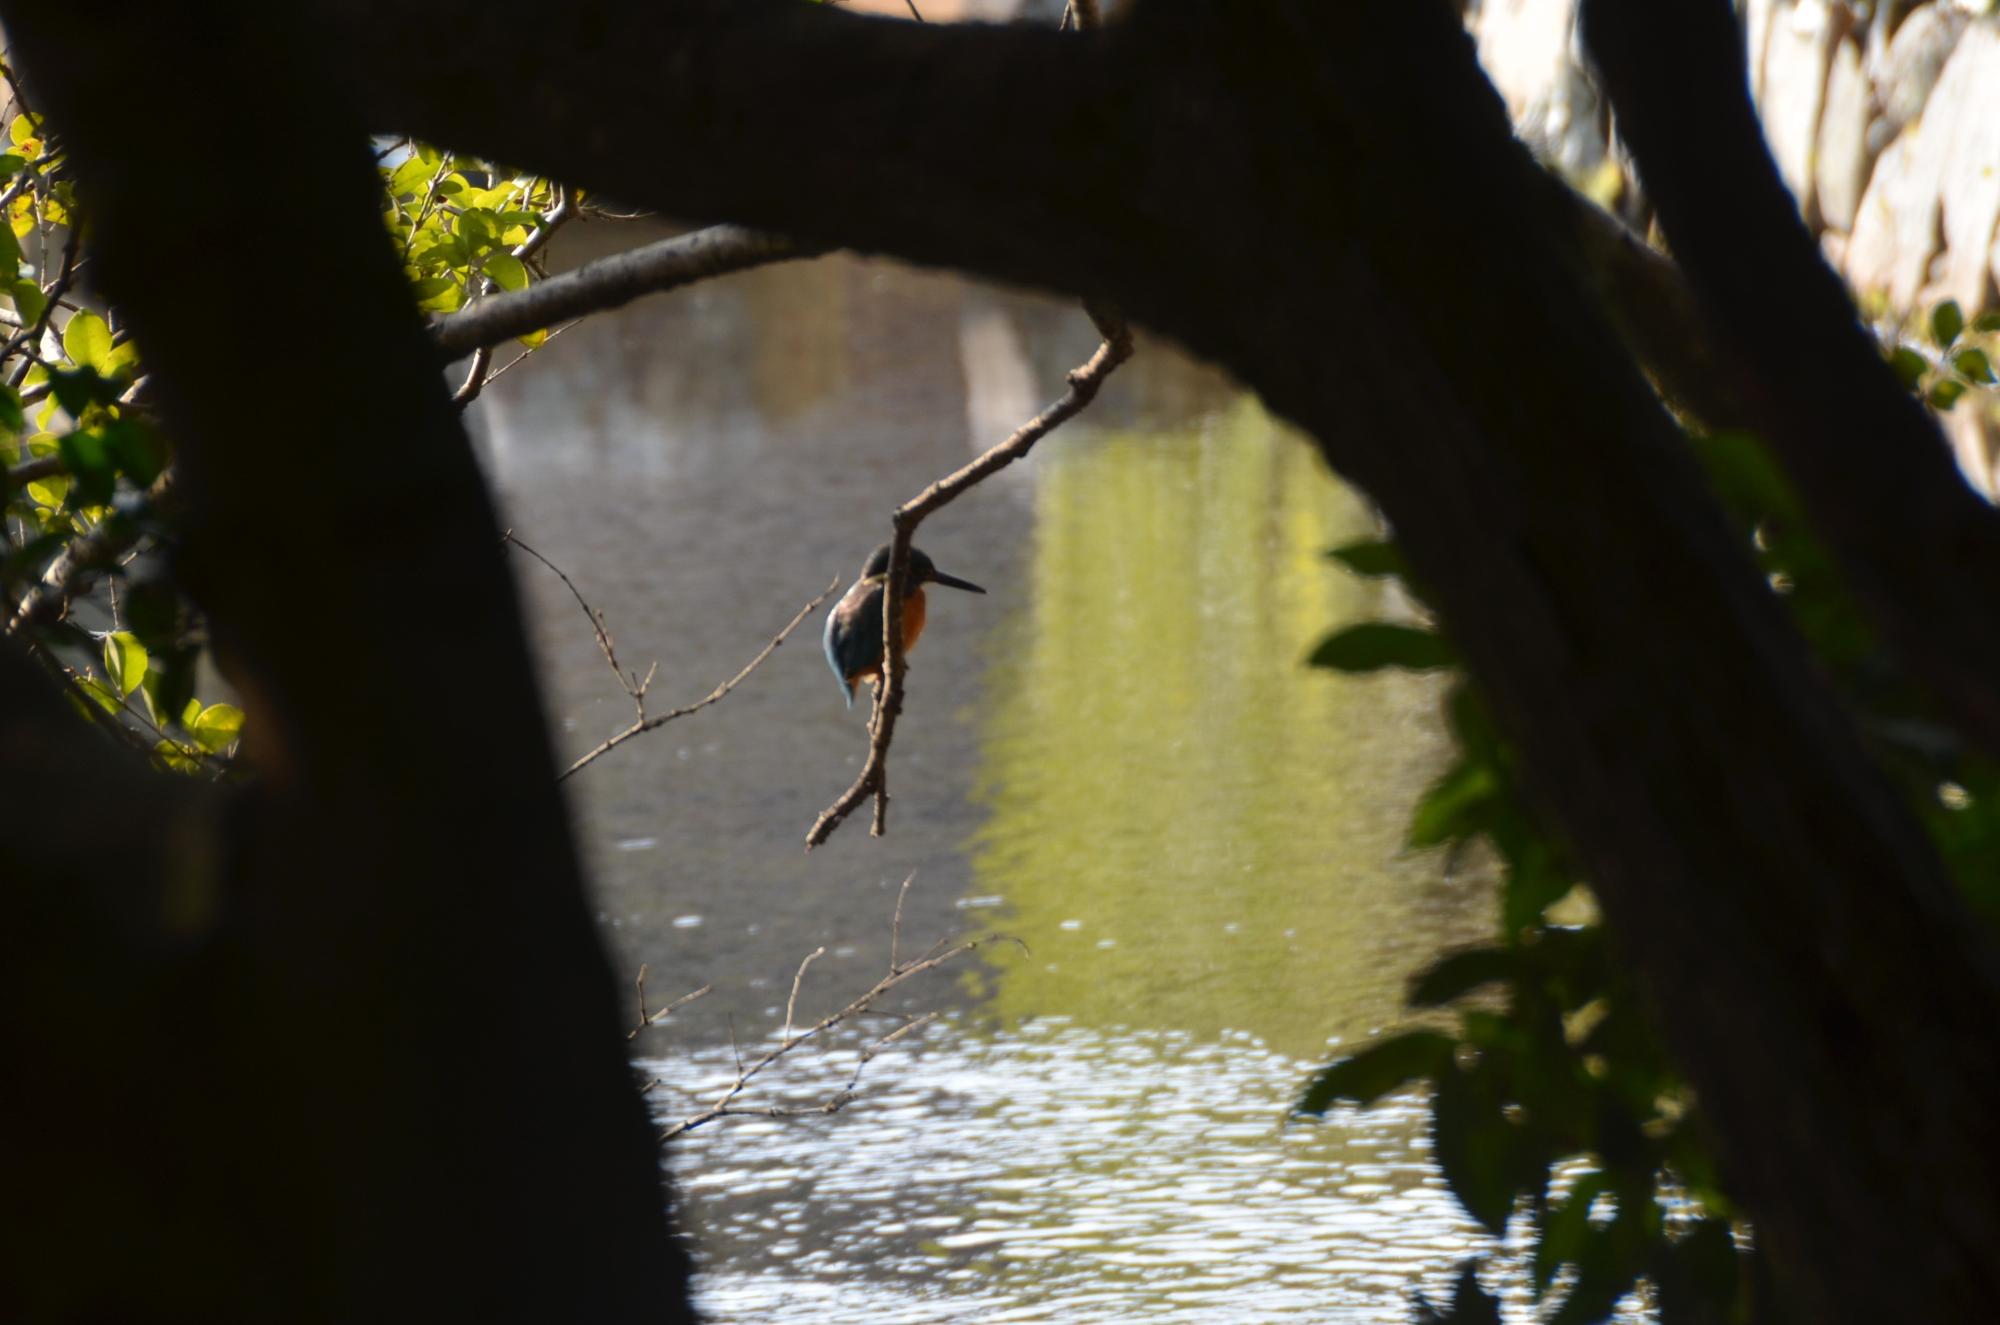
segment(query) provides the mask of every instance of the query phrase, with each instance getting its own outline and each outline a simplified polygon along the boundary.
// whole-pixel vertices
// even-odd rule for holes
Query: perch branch
[[[1044,436],[1091,404],[1106,378],[1133,354],[1132,333],[1119,316],[1109,308],[1087,303],[1085,307],[1105,339],[1088,361],[1068,375],[1065,394],[1009,437],[954,473],[934,483],[896,509],[890,568],[885,589],[883,681],[876,688],[867,761],[852,785],[818,817],[805,839],[807,852],[824,843],[838,827],[868,797],[876,798],[871,835],[879,836],[885,831],[887,802],[886,761],[902,702],[906,664],[902,647],[900,586],[906,581],[913,533],[925,518],[997,472],[1025,456]]]

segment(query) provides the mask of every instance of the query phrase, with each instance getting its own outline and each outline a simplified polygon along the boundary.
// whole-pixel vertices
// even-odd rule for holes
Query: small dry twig
[[[635,981],[640,1015],[638,1024],[629,1031],[627,1037],[628,1041],[635,1039],[641,1032],[713,991],[713,984],[705,985],[672,1001],[666,1006],[654,1012],[648,1012],[645,990],[645,982],[649,967],[646,963],[642,963]]]
[[[811,600],[739,670],[700,699],[661,714],[649,716],[645,703],[658,666],[656,661],[643,676],[635,670],[627,672],[617,660],[614,641],[602,614],[592,607],[568,575],[546,557],[517,538],[510,529],[502,534],[503,543],[519,548],[557,575],[590,621],[598,648],[620,685],[635,706],[634,722],[573,762],[556,780],[564,780],[625,742],[719,702],[768,659],[805,620],[841,586],[838,578]]]
[[[932,484],[894,512],[891,562],[884,590],[884,676],[876,688],[870,724],[870,743],[867,761],[852,785],[817,818],[806,838],[807,852],[822,844],[863,801],[874,796],[874,815],[870,835],[879,836],[885,831],[887,806],[886,759],[902,704],[906,666],[902,644],[902,586],[907,580],[912,538],[921,521],[988,477],[1027,455],[1039,440],[1092,403],[1106,378],[1134,353],[1130,329],[1116,311],[1086,300],[1085,309],[1105,339],[1090,359],[1068,375],[1065,394],[1009,437],[951,475]]]
[[[777,1118],[836,1113],[855,1099],[859,1080],[867,1064],[879,1053],[938,1019],[936,1010],[903,1020],[894,1030],[860,1048],[853,1071],[842,1086],[810,1104],[746,1105],[737,1102],[752,1080],[780,1058],[843,1023],[868,1014],[883,997],[904,982],[996,941],[1025,946],[1009,935],[992,935],[980,938],[936,941],[922,956],[906,962],[897,959],[892,938],[892,957],[887,973],[843,1007],[801,1030],[794,1027],[795,1005],[807,967],[826,950],[822,946],[806,957],[797,969],[779,1038],[746,1065],[736,1045],[733,1021],[730,1036],[735,1056],[735,1077],[707,1107],[665,1128],[658,1137],[663,1143],[720,1118],[742,1116]],[[899,934],[902,905],[910,883],[907,878],[897,900],[893,932]]]

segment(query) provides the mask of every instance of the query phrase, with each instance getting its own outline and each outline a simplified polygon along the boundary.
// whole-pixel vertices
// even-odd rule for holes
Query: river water
[[[1368,510],[1252,401],[1166,346],[1148,342],[1092,409],[1021,464],[930,520],[919,541],[944,569],[987,586],[985,598],[936,589],[892,760],[890,835],[871,840],[863,815],[809,857],[800,848],[813,816],[853,778],[865,750],[865,703],[848,710],[818,651],[818,616],[723,703],[625,744],[566,783],[618,971],[647,969],[650,1006],[707,983],[716,991],[634,1041],[663,1125],[696,1110],[780,1027],[800,959],[824,946],[801,983],[795,1020],[807,1024],[866,988],[888,963],[896,893],[913,874],[900,932],[904,953],[951,935],[1016,937],[898,990],[896,1009],[942,1015],[866,1064],[855,1103],[832,1117],[721,1120],[666,1147],[710,1319],[747,1322],[1407,1320],[1412,1289],[1439,1286],[1484,1243],[1429,1164],[1419,1100],[1287,1126],[1284,1112],[1315,1063],[1399,1020],[1402,982],[1439,949],[1491,933],[1491,883],[1399,851],[1400,822],[1445,755],[1433,680],[1401,674],[1354,679],[1304,669],[1300,659],[1329,628],[1383,611],[1379,589],[1344,574],[1322,551],[1370,531]],[[657,667],[652,712],[696,699],[733,672],[833,576],[852,577],[899,502],[1029,418],[1095,343],[1073,306],[844,255],[716,280],[577,327],[487,390],[474,427],[515,534],[565,569],[606,622],[625,668]],[[518,561],[564,754],[573,757],[631,721],[632,710],[565,586],[525,557]],[[875,1019],[785,1060],[745,1103],[810,1103],[847,1083],[859,1048],[896,1024]],[[650,236],[602,223],[568,237],[567,262]]]

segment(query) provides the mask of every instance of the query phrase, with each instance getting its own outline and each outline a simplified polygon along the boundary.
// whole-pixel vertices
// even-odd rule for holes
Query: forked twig
[[[658,668],[656,662],[642,675],[635,670],[627,672],[617,660],[614,641],[602,614],[592,607],[568,575],[539,552],[522,542],[509,530],[502,534],[503,543],[519,548],[559,576],[591,624],[598,649],[635,708],[634,722],[579,758],[557,776],[560,782],[627,741],[720,701],[768,659],[796,628],[841,586],[838,578],[808,603],[739,670],[700,699],[664,713],[649,716],[645,701]]]
[[[960,940],[940,939],[921,956],[903,963],[895,953],[902,904],[910,882],[906,880],[898,899],[892,931],[892,956],[888,971],[859,996],[807,1028],[794,1027],[795,1006],[807,967],[826,950],[822,946],[806,957],[797,968],[779,1038],[746,1065],[736,1043],[732,1019],[731,1039],[736,1071],[728,1086],[705,1108],[665,1128],[658,1136],[662,1143],[720,1118],[739,1116],[776,1118],[835,1113],[854,1100],[863,1069],[880,1052],[938,1019],[936,1010],[906,1019],[892,1031],[859,1049],[855,1068],[843,1086],[808,1104],[746,1105],[737,1101],[754,1079],[779,1058],[844,1023],[873,1011],[876,1003],[904,982],[996,941],[1026,946],[1007,934]]]

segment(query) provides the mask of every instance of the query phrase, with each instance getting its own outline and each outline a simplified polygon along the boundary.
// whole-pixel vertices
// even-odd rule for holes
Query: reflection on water
[[[1273,1104],[1295,1090],[1300,1064],[1238,1033],[1213,1037],[1172,1030],[1088,1029],[1051,1016],[1012,1032],[974,1033],[962,1023],[938,1029],[912,1055],[878,1062],[866,1110],[849,1116],[750,1124],[690,1134],[672,1153],[686,1201],[705,1229],[704,1308],[717,1320],[909,1321],[1408,1320],[1410,1291],[1464,1252],[1473,1231],[1422,1156],[1423,1109],[1405,1101],[1322,1125],[1283,1126]],[[727,1051],[642,1065],[672,1083],[660,1093],[664,1112],[728,1081],[734,1058]]]
[[[1136,1024],[1208,1035],[1248,1031],[1289,1054],[1314,1055],[1331,1035],[1354,1037],[1395,1017],[1404,974],[1447,940],[1482,937],[1478,902],[1438,882],[1435,859],[1397,859],[1402,819],[1443,756],[1434,679],[1398,673],[1360,680],[1299,666],[1329,625],[1379,614],[1379,589],[1337,569],[1324,550],[1370,532],[1362,503],[1327,478],[1313,455],[1246,400],[1185,430],[1071,435],[1039,457],[1029,593],[992,650],[981,713],[980,798],[990,812],[978,835],[976,887],[1004,903],[1000,924],[1029,943],[1035,959],[1007,965],[992,1005],[1008,1017],[1057,1012],[1089,1025]]]
[[[1369,530],[1365,509],[1303,447],[1208,374],[1150,343],[1077,426],[925,526],[925,549],[993,592],[934,608],[893,759],[891,836],[874,841],[857,821],[808,858],[799,843],[814,814],[854,775],[865,739],[812,645],[786,648],[721,706],[624,746],[567,783],[617,969],[650,963],[653,1004],[707,982],[718,991],[645,1039],[659,1116],[676,1119],[778,1017],[799,958],[825,944],[799,1005],[814,1016],[865,987],[886,964],[896,886],[915,869],[904,941],[990,925],[1029,946],[924,994],[953,1015],[870,1065],[861,1100],[840,1116],[711,1127],[673,1147],[706,1310],[718,1321],[1406,1319],[1411,1285],[1438,1282],[1480,1243],[1427,1164],[1420,1109],[1408,1103],[1285,1130],[1279,1119],[1332,1036],[1349,1042],[1398,1018],[1402,979],[1440,947],[1488,933],[1490,896],[1398,851],[1401,819],[1442,758],[1432,681],[1417,677],[1340,678],[1298,665],[1324,630],[1380,610],[1374,594],[1320,554]],[[516,533],[563,565],[608,619],[627,667],[661,661],[660,707],[696,697],[739,665],[833,574],[851,575],[895,505],[1052,398],[1094,339],[1074,307],[838,256],[738,275],[586,324],[489,389],[476,413],[486,459]],[[585,750],[631,717],[566,589],[521,571],[563,750]],[[852,1054],[788,1061],[791,1088],[809,1099],[846,1079]]]

